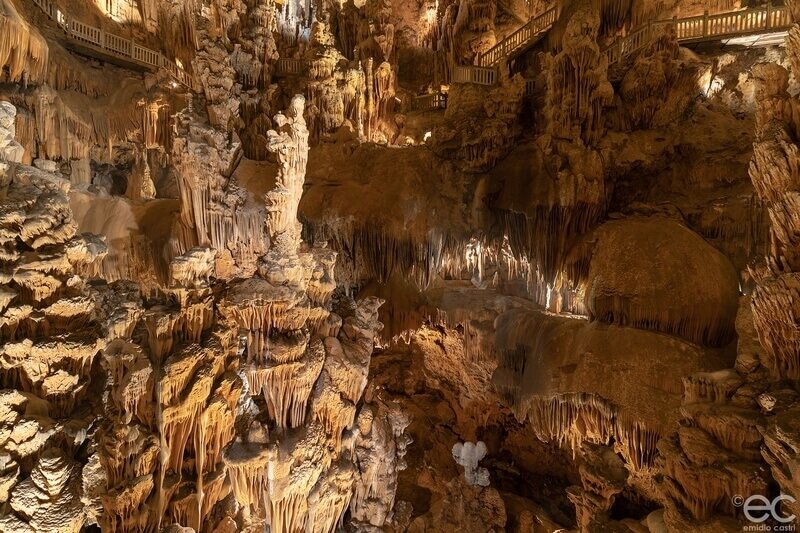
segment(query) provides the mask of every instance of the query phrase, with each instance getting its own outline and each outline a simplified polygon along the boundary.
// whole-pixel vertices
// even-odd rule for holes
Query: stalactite
[[[269,449],[261,445],[246,445],[235,442],[225,454],[225,463],[227,467],[233,493],[240,504],[246,511],[247,518],[250,519],[251,514],[268,511],[270,494],[266,465],[270,453]],[[269,514],[263,517],[269,520]]]
[[[603,132],[602,109],[610,104],[613,97],[613,89],[606,78],[607,60],[605,54],[601,53],[596,41],[600,24],[599,15],[596,10],[584,8],[576,11],[568,22],[562,45],[563,50],[555,56],[548,56],[544,69],[547,73],[547,98],[546,109],[549,131],[554,137],[577,141],[590,145],[597,143]]]
[[[201,124],[190,112],[184,112],[175,120],[179,132],[173,143],[173,155],[181,198],[181,216],[174,226],[172,244],[175,255],[183,254],[198,245],[211,248],[232,259],[233,267],[228,271],[218,270],[217,275],[222,278],[229,279],[235,276],[247,277],[255,271],[257,258],[266,251],[266,241],[260,226],[263,215],[263,208],[248,201],[246,193],[230,178],[242,155],[240,144],[232,142],[229,136],[207,124]]]
[[[800,376],[800,346],[794,332],[799,299],[797,271],[800,267],[800,257],[797,252],[797,214],[798,209],[797,192],[800,188],[800,158],[794,136],[796,129],[790,109],[793,103],[787,93],[788,73],[778,65],[772,64],[757,68],[754,75],[758,81],[759,108],[757,112],[757,136],[750,168],[750,176],[757,194],[765,203],[772,223],[769,253],[767,259],[768,275],[758,280],[751,304],[755,326],[761,343],[770,358],[762,362],[774,377],[796,379]]]
[[[411,279],[422,289],[426,288],[436,276],[448,269],[454,272],[460,271],[462,266],[464,245],[451,236],[433,232],[423,237],[412,236],[402,239],[394,238],[379,226],[371,225],[335,224],[309,224],[304,227],[304,237],[311,243],[329,242],[332,249],[340,255],[337,264],[337,278],[346,285],[357,286],[362,280],[373,279],[384,282],[390,279],[395,272],[399,272],[403,277]]]
[[[43,37],[24,20],[16,10],[13,3],[2,2],[0,16],[0,66],[8,69],[7,82],[39,82],[43,81],[47,70],[49,49]]]
[[[193,2],[180,0],[160,2],[153,2],[153,0],[145,0],[144,4],[153,4],[148,11],[150,12],[144,19],[156,18],[156,30],[159,40],[163,44],[165,53],[170,57],[175,57],[184,65],[189,66],[194,53],[198,46],[198,38],[194,12],[195,7]]]

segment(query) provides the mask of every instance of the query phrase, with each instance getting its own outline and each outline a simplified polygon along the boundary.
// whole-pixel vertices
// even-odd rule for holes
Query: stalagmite
[[[359,470],[350,510],[353,521],[357,524],[380,526],[390,519],[394,503],[398,472],[406,468],[404,457],[411,440],[404,432],[410,421],[405,414],[397,410],[396,406],[381,404],[374,406],[364,405],[357,416],[357,432],[354,451],[357,458]]]
[[[478,463],[486,454],[486,445],[481,440],[476,443],[457,443],[453,446],[452,453],[456,462],[463,466],[465,470],[465,478],[469,484],[474,485],[489,486],[489,472],[484,468],[478,468]]]
[[[334,531],[351,500],[355,470],[352,448],[342,444],[346,434],[354,428],[356,405],[363,394],[375,334],[380,328],[376,312],[382,301],[372,297],[356,304],[346,299],[333,301],[335,253],[324,247],[309,248],[302,242],[298,211],[306,169],[309,134],[304,121],[304,99],[296,95],[286,115],[278,113],[272,122],[278,129],[267,132],[268,148],[276,154],[279,164],[275,187],[265,194],[270,250],[258,260],[258,276],[231,285],[220,303],[220,314],[243,335],[244,352],[240,361],[248,396],[263,396],[264,401],[251,415],[250,433],[223,454],[233,481],[233,492],[242,505],[245,523],[266,523],[275,532],[297,532],[313,526],[320,531]],[[341,318],[329,310],[334,303],[342,308],[336,309]],[[269,430],[253,417],[269,422]],[[332,330],[326,323],[341,324]]]

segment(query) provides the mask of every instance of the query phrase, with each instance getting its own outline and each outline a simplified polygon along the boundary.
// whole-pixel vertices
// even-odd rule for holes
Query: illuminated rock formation
[[[186,0],[0,0],[0,530],[235,533],[485,531],[740,531],[750,524],[736,502],[751,496],[800,498],[798,457],[800,245],[797,147],[800,129],[796,81],[800,28],[787,29],[799,6],[724,1],[624,2],[489,0],[360,1]],[[531,19],[546,11],[556,14],[551,29],[531,36]],[[493,67],[476,67],[485,53],[502,42]],[[783,499],[778,514],[800,513],[796,503]]]
[[[2,282],[2,314],[0,332],[3,353],[0,363],[2,429],[0,440],[3,453],[0,498],[9,505],[2,517],[2,529],[10,531],[76,531],[97,517],[81,501],[82,467],[73,457],[86,440],[93,421],[85,403],[93,403],[90,392],[99,379],[92,374],[92,367],[105,344],[95,320],[95,307],[89,287],[80,275],[94,262],[102,260],[106,250],[102,240],[88,235],[77,235],[68,200],[69,183],[55,174],[18,164],[20,150],[6,138],[7,161],[0,204],[0,225],[3,229],[2,260],[7,273]],[[5,118],[0,127],[7,135],[14,107],[4,103]]]
[[[7,171],[8,163],[18,163],[22,161],[24,149],[16,140],[16,108],[8,102],[0,102],[0,132],[2,132],[2,137],[0,137],[0,161],[4,161],[4,175]]]
[[[258,277],[231,284],[219,307],[224,318],[246,335],[240,373],[244,376],[250,408],[243,417],[249,429],[225,453],[225,461],[245,524],[268,524],[273,532],[295,532],[311,526],[320,531],[333,531],[341,522],[354,494],[359,495],[356,464],[360,457],[353,447],[357,405],[364,391],[374,337],[380,328],[376,312],[382,301],[372,298],[356,303],[346,298],[335,298],[335,313],[331,312],[331,296],[336,286],[333,280],[334,253],[323,247],[308,248],[302,241],[297,213],[305,177],[309,137],[304,118],[304,99],[296,95],[286,115],[277,114],[272,122],[279,128],[268,132],[269,148],[276,154],[279,164],[275,187],[266,193],[267,229],[271,245],[269,251],[258,260]],[[387,495],[394,494],[395,482],[382,476],[373,489]],[[382,525],[388,511],[374,519]],[[391,438],[401,434],[403,428],[397,428]]]
[[[221,462],[222,449],[233,440],[236,408],[242,385],[236,374],[227,370],[236,349],[232,332],[213,326],[214,304],[207,283],[214,273],[212,254],[201,248],[175,259],[171,270],[172,288],[167,291],[167,300],[137,312],[138,319],[131,328],[136,343],[119,338],[111,342],[104,352],[105,366],[109,375],[108,403],[106,407],[107,422],[98,435],[99,457],[107,480],[108,492],[101,497],[104,527],[122,531],[136,531],[167,523],[180,523],[196,529],[211,519],[210,515],[227,494],[224,487],[225,469]]]
[[[357,419],[358,431],[355,438],[354,451],[359,471],[356,478],[355,489],[350,507],[352,522],[359,527],[379,527],[391,520],[394,504],[398,473],[406,468],[404,459],[406,448],[411,441],[404,433],[410,421],[406,415],[395,405],[379,403],[376,409],[368,405],[362,408]]]
[[[749,440],[763,443],[760,450],[782,492],[795,498],[800,493],[795,446],[797,430],[793,423],[795,394],[781,387],[780,379],[797,379],[800,374],[800,353],[797,348],[795,328],[798,305],[798,283],[797,200],[800,184],[797,173],[797,121],[795,111],[798,101],[787,93],[789,72],[777,65],[769,64],[759,68],[754,74],[757,81],[758,99],[756,139],[750,173],[754,188],[767,207],[771,221],[770,244],[765,268],[755,276],[757,285],[751,300],[753,323],[763,349],[758,360],[772,382],[759,397],[757,402],[763,413],[770,416],[765,423],[758,426],[758,440],[754,436]],[[786,45],[793,69],[797,66],[797,23],[789,33]],[[749,369],[754,376],[761,369],[753,364]],[[788,504],[788,510],[797,510],[796,504]]]
[[[181,215],[173,229],[172,245],[175,255],[181,255],[198,246],[211,248],[217,252],[218,276],[225,279],[250,276],[256,270],[256,258],[266,250],[266,243],[260,227],[263,211],[256,201],[237,185],[231,175],[241,156],[241,147],[229,134],[216,129],[189,111],[176,116],[178,134],[173,142],[173,158],[178,177],[178,185],[181,195]]]

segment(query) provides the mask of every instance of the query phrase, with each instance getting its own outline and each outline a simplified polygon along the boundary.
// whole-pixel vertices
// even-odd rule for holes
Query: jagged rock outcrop
[[[788,94],[788,72],[777,64],[763,65],[754,73],[757,83],[758,103],[754,152],[750,167],[750,176],[755,190],[767,207],[771,221],[770,244],[765,267],[755,273],[756,283],[751,302],[753,323],[764,352],[758,353],[760,366],[751,365],[749,376],[754,382],[760,374],[767,374],[759,388],[764,391],[758,397],[758,407],[769,419],[758,426],[758,442],[763,438],[761,452],[782,492],[794,498],[800,494],[796,472],[796,458],[793,453],[796,431],[788,421],[793,418],[793,405],[796,401],[795,391],[787,391],[779,382],[784,379],[796,380],[800,374],[800,353],[794,340],[798,305],[797,272],[800,266],[796,260],[798,247],[795,237],[798,214],[796,201],[800,184],[796,171],[798,126],[795,110],[799,102]],[[789,33],[786,43],[791,59],[797,55],[796,23]],[[797,508],[792,504],[787,506],[791,511]]]
[[[0,203],[0,225],[3,229],[2,260],[6,274],[2,282],[1,352],[0,366],[2,429],[0,443],[3,451],[1,497],[8,505],[2,515],[2,529],[9,531],[75,531],[90,521],[90,513],[82,502],[82,469],[77,456],[92,427],[93,418],[85,403],[92,403],[91,390],[101,381],[91,370],[106,342],[95,319],[95,307],[83,274],[92,263],[102,260],[106,250],[102,240],[77,233],[68,201],[69,182],[54,174],[12,162],[2,185],[3,191]],[[12,107],[5,104],[6,118],[13,117]],[[7,134],[10,123],[7,119],[0,126]]]

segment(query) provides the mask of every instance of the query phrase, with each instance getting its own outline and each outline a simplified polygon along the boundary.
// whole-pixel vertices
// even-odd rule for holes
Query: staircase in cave
[[[609,67],[641,50],[662,34],[665,27],[674,27],[677,42],[691,44],[781,32],[787,30],[792,23],[787,6],[773,7],[771,3],[764,7],[754,8],[688,17],[649,21],[635,29],[624,37],[618,39],[605,50]],[[546,35],[558,18],[559,4],[531,18],[528,22],[476,58],[476,65],[452,65],[451,78],[452,83],[471,83],[491,86],[498,82],[499,68],[539,41]],[[411,110],[442,109],[446,108],[446,95],[438,92],[416,97],[411,104]],[[307,66],[301,59],[280,58],[276,64],[275,75],[282,77],[303,75]],[[534,80],[526,80],[525,95],[532,93]]]
[[[619,62],[645,47],[660,35],[665,27],[673,27],[678,43],[689,44],[784,32],[791,26],[791,17],[787,6],[773,7],[770,2],[767,6],[712,14],[706,11],[703,15],[673,19],[649,21],[618,40],[605,50],[609,66]],[[550,29],[557,18],[557,6],[532,19],[526,24],[477,58],[477,65],[454,65],[452,71],[452,83],[473,83],[483,85],[494,85],[498,78],[498,68],[515,57],[522,51],[540,40]]]
[[[673,26],[678,43],[688,44],[737,38],[762,34],[784,32],[791,27],[791,16],[787,6],[773,7],[770,2],[767,6],[735,11],[723,12],[711,15],[706,11],[703,15],[665,20],[649,21],[633,31],[625,37],[618,40],[606,50],[609,67],[642,49],[659,36],[665,27]]]
[[[558,7],[552,8],[535,17],[533,17],[524,25],[499,42],[493,47],[478,57],[478,66],[485,67],[491,67],[497,65],[502,61],[506,61],[531,45],[536,43],[553,25],[557,19],[558,13]]]
[[[191,76],[178,64],[156,51],[140,45],[133,40],[121,37],[84,23],[64,12],[51,0],[32,0],[38,7],[65,32],[69,39],[69,43],[77,52],[111,62],[129,68],[138,68],[150,71],[166,70],[175,82],[186,87],[192,87]]]
[[[494,85],[497,81],[499,65],[505,63],[527,48],[540,40],[550,29],[558,18],[558,5],[532,18],[525,24],[502,40],[486,52],[478,56],[476,65],[453,65],[451,81],[455,83],[474,83],[484,85]]]

